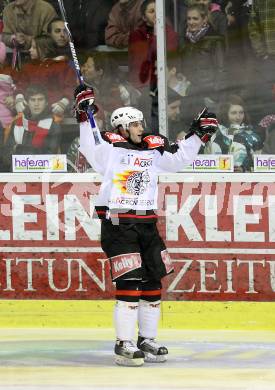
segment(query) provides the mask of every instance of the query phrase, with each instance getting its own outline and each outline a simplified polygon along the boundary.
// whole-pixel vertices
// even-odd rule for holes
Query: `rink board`
[[[213,302],[205,301],[201,302],[195,301],[163,301],[161,309],[160,328],[165,329],[179,329],[208,330],[219,329],[228,330],[275,331],[275,302]],[[100,329],[113,327],[113,312],[114,300],[95,300],[91,301],[87,300],[82,301],[68,300],[48,301],[50,300],[0,300],[0,328],[29,328],[33,327],[44,328],[48,327],[55,328],[91,328]]]
[[[160,175],[159,184],[159,229],[165,241],[174,266],[175,272],[164,280],[164,301],[274,301],[275,293],[275,185],[272,174],[183,174]],[[106,300],[114,298],[114,288],[110,278],[109,263],[100,247],[100,220],[93,218],[94,202],[100,183],[100,178],[94,174],[46,174],[28,174],[2,175],[0,186],[1,195],[0,232],[0,299],[25,299]]]
[[[166,243],[176,272],[164,280],[163,327],[178,326],[182,328],[228,328],[275,329],[273,314],[275,283],[275,185],[271,174],[183,174],[161,175],[159,179],[159,229]],[[40,326],[56,326],[61,323],[65,326],[111,326],[111,316],[114,294],[114,288],[109,275],[109,264],[99,245],[100,222],[93,218],[94,200],[100,186],[100,177],[95,174],[45,174],[41,175],[3,174],[1,179],[0,240],[0,311],[2,327],[10,324],[28,326],[30,322]]]

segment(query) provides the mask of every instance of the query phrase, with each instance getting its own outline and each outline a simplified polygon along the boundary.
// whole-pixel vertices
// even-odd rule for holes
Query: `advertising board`
[[[163,280],[164,290],[163,298],[169,300],[210,300],[225,301],[230,300],[271,301],[275,300],[275,185],[268,174],[264,175],[224,174],[180,174],[159,176],[159,218],[158,227],[165,241],[175,269],[174,273]],[[99,178],[91,174],[68,175],[51,175],[46,180],[33,174],[27,181],[22,182],[22,177],[9,175],[9,180],[1,179],[0,240],[0,299],[110,299],[114,297],[114,288],[109,275],[109,263],[100,247],[100,221],[93,217],[94,201],[100,185]]]

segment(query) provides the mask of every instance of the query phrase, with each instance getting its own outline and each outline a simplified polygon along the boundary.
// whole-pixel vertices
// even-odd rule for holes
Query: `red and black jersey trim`
[[[100,219],[109,220],[117,220],[121,223],[156,223],[158,218],[158,217],[153,210],[125,210],[121,209],[117,210],[111,210],[105,206],[95,206],[95,212],[96,216]]]
[[[125,149],[134,150],[148,150],[157,149],[162,155],[166,151],[171,153],[175,153],[178,148],[176,144],[170,144],[167,138],[162,135],[157,135],[146,133],[142,134],[142,140],[140,144],[134,144],[128,139],[123,138],[122,136],[116,133],[112,132],[102,132],[101,134],[103,139],[107,142],[110,143],[115,147],[120,147]]]

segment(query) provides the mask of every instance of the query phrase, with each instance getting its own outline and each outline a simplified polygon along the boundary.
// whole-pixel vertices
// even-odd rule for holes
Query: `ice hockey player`
[[[157,175],[162,172],[177,172],[194,160],[202,144],[206,143],[215,132],[218,125],[215,115],[206,111],[194,120],[186,137],[171,149],[165,136],[144,134],[143,113],[134,107],[117,108],[111,115],[111,122],[114,132],[97,132],[100,142],[96,144],[87,114],[88,107],[93,108],[94,96],[92,89],[80,85],[75,92],[75,107],[77,120],[80,124],[80,151],[95,170],[102,175],[102,183],[97,200],[96,212],[102,220],[101,231],[101,246],[110,262],[111,276],[116,285],[116,302],[114,310],[114,320],[116,339],[114,351],[116,364],[128,366],[141,366],[145,361],[154,362],[166,362],[168,349],[156,342],[158,321],[160,316],[161,278],[173,272],[173,266],[165,245],[156,227],[157,217]],[[134,343],[136,322],[139,330],[137,343]]]

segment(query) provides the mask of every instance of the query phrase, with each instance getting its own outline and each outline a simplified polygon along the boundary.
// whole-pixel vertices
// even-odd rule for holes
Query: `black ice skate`
[[[143,338],[145,337],[138,336],[138,339],[137,346],[140,350],[144,352],[145,356],[144,362],[152,362],[156,363],[165,362],[167,359],[168,349],[164,346],[160,346],[160,345],[156,343],[155,339]]]
[[[116,355],[115,359],[115,363],[118,365],[125,366],[143,366],[145,354],[139,349],[137,347],[133,341],[123,341],[117,340],[114,351]]]

